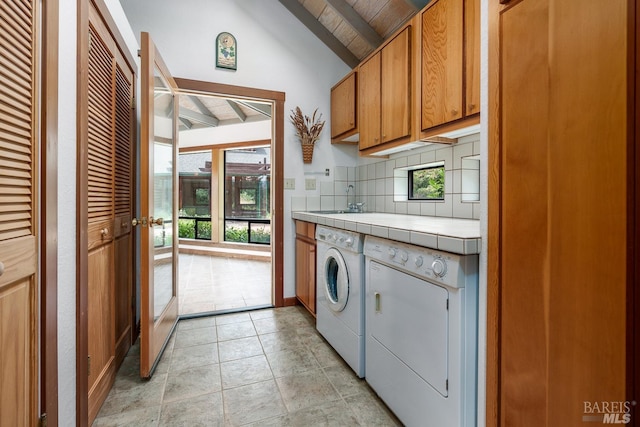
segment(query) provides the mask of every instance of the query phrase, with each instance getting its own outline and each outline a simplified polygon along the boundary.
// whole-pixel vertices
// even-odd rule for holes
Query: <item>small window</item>
[[[444,200],[445,182],[445,172],[444,165],[437,165],[408,171],[408,198],[411,200]]]

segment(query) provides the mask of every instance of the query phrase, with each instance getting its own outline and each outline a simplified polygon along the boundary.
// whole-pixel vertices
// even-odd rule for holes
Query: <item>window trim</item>
[[[445,201],[445,187],[443,187],[442,197],[436,198],[429,198],[415,197],[413,191],[413,185],[414,173],[416,172],[433,169],[442,169],[445,174],[445,180],[446,178],[446,172],[444,160],[440,162],[435,162],[427,164],[419,165],[413,168],[407,170],[407,197],[409,201],[419,201],[423,202],[430,201]],[[443,179],[443,185],[446,185],[444,181]]]

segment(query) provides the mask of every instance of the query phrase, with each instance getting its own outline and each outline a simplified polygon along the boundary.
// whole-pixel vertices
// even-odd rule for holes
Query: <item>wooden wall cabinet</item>
[[[383,144],[407,142],[411,140],[412,130],[411,104],[413,88],[411,77],[411,35],[412,25],[408,24],[377,51],[360,65],[358,69],[358,105],[360,138],[359,147],[361,154],[367,155],[374,152]]]
[[[421,114],[419,118],[421,138],[479,123],[480,63],[480,47],[479,0],[435,0],[420,13],[421,37],[421,45],[420,54],[416,56],[421,65],[420,75],[421,79]]]
[[[298,300],[311,314],[315,316],[316,306],[316,252],[315,229],[315,224],[302,221],[295,221],[296,227],[296,238],[295,242],[296,256],[296,296]]]
[[[332,143],[348,143],[357,144],[357,138],[352,138],[358,133],[357,112],[357,88],[358,80],[357,71],[353,70],[331,89],[331,135]]]

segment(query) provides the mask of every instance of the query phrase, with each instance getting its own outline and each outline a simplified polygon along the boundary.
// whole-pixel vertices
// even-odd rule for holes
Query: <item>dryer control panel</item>
[[[373,236],[366,236],[363,252],[365,256],[409,274],[431,282],[455,288],[464,288],[470,279],[477,280],[478,268],[478,255],[460,255],[408,244]]]

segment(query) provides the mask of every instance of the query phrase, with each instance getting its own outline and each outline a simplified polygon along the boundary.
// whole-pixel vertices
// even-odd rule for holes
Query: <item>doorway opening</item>
[[[180,252],[178,282],[180,299],[179,314],[182,318],[277,306],[278,295],[282,295],[281,285],[278,293],[273,250],[277,225],[271,222],[278,195],[272,191],[274,155],[273,142],[276,138],[273,116],[276,109],[275,99],[234,95],[201,91],[181,90],[178,115],[180,124],[178,168],[179,172],[179,216],[178,221]]]

